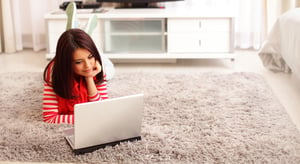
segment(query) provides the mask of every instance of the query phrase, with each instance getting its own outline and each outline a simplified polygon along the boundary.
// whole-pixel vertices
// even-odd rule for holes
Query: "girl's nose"
[[[92,65],[91,64],[89,61],[85,61],[85,67],[88,68]]]

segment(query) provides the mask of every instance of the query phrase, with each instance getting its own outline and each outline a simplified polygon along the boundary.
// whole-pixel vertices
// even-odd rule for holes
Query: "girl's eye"
[[[94,58],[94,55],[90,54],[88,57],[89,59]]]
[[[80,61],[75,61],[75,64],[80,64],[82,62]]]

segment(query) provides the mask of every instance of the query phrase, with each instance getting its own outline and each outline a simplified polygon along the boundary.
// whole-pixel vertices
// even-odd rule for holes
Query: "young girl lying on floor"
[[[87,33],[80,29],[69,29],[62,34],[59,39],[57,45],[55,57],[49,62],[44,71],[44,82],[45,80],[43,99],[43,117],[45,122],[52,123],[65,123],[74,124],[74,104],[92,101],[99,101],[108,98],[107,93],[106,76],[104,72],[100,55],[92,39]]]

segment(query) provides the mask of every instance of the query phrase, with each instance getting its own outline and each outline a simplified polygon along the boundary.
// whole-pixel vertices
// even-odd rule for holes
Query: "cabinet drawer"
[[[178,19],[172,18],[174,19],[169,18],[171,19],[168,19],[168,31],[169,33],[176,32],[176,33],[181,32],[193,32],[212,31],[230,31],[230,19],[221,18],[199,19]]]
[[[177,53],[189,52],[193,53],[194,52],[229,52],[230,50],[230,38],[229,33],[223,32],[205,32],[207,33],[189,34],[173,34],[168,36],[168,52],[179,52]]]

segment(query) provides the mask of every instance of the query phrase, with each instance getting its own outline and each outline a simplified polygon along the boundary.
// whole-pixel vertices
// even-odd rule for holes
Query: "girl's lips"
[[[90,69],[82,71],[88,73],[92,71],[93,70]]]

